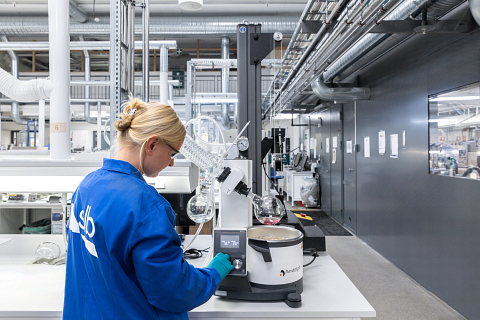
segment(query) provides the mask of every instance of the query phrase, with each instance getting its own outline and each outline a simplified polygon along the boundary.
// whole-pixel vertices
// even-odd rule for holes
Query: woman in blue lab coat
[[[143,176],[156,177],[165,167],[174,165],[174,158],[181,146],[186,133],[185,129],[172,107],[155,102],[147,103],[137,99],[129,101],[115,127],[118,133],[117,145],[120,149],[114,159],[104,159],[103,167],[87,175],[73,195],[68,230],[69,235],[63,319],[188,319],[187,312],[204,303],[212,296],[221,281],[233,268],[227,255],[218,254],[206,268],[195,268],[184,259],[180,239],[174,228],[175,215],[169,203],[151,186],[146,183]]]

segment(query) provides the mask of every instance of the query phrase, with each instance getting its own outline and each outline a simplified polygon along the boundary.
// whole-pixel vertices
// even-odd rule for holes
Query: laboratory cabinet
[[[63,214],[64,209],[61,203],[35,202],[0,202],[0,234],[18,234],[23,232],[19,228],[23,225],[27,225],[39,220],[51,217],[53,213],[58,213]]]

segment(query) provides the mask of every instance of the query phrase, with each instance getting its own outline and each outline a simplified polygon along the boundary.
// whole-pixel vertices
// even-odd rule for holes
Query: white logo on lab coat
[[[95,226],[94,221],[92,217],[90,217],[91,208],[88,204],[87,208],[86,213],[82,210],[79,215],[81,221],[79,223],[75,217],[74,204],[72,204],[72,211],[71,209],[72,214],[70,219],[69,228],[72,232],[76,233],[80,233],[80,229],[84,230],[85,234],[90,238],[94,237],[95,231]],[[81,236],[89,253],[96,257],[98,257],[95,246],[92,241],[88,240],[83,234]]]

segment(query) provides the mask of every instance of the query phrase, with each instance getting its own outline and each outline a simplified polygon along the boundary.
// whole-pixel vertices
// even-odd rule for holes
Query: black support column
[[[237,91],[238,101],[237,110],[239,131],[243,128],[249,120],[250,124],[244,134],[249,140],[250,145],[246,153],[247,159],[252,160],[252,192],[261,195],[262,185],[262,173],[261,144],[262,134],[261,91],[261,61],[273,50],[274,46],[273,34],[269,33],[261,34],[261,25],[246,25],[242,24],[237,26],[237,68],[238,86]]]

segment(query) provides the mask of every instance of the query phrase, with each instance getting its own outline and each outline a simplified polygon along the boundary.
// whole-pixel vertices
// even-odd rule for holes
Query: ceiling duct
[[[182,38],[197,37],[195,38],[210,37],[215,37],[219,35],[226,36],[236,37],[237,31],[237,25],[246,19],[251,24],[262,24],[262,32],[273,33],[277,31],[281,32],[285,35],[289,35],[293,33],[296,27],[298,20],[298,16],[210,16],[207,17],[197,16],[158,17],[150,17],[150,36],[156,36]],[[48,17],[0,17],[0,34],[4,35],[25,36],[41,35],[48,36]],[[94,22],[90,21],[83,23],[72,21],[70,23],[70,36],[101,37],[99,36],[109,37],[110,33],[110,21],[109,17],[99,17],[99,22]],[[135,24],[135,34],[141,35],[143,30],[141,22]]]
[[[469,0],[469,4],[471,11],[472,14],[476,22],[480,25],[480,0]]]
[[[377,47],[393,35],[391,34],[375,34],[369,33],[361,39],[349,50],[340,58],[332,64],[324,74],[324,78],[327,83],[329,81],[358,61],[376,47],[376,52],[381,51]],[[417,0],[414,0],[401,5],[387,16],[383,21],[394,20],[404,20],[411,19],[413,12],[414,18],[421,12],[417,9],[425,2]],[[437,19],[445,14],[454,7],[465,1],[466,0],[440,0],[438,1],[431,1],[429,2],[434,3],[428,11],[428,19]],[[385,42],[385,46],[382,46],[384,52],[409,37],[402,34],[394,34],[392,41]],[[476,2],[480,2],[477,0],[473,0]]]
[[[82,9],[78,8],[77,4],[72,0],[70,0],[69,3],[69,14],[71,18],[81,23],[83,23],[87,21],[88,20],[88,16],[87,15]]]
[[[323,80],[323,76],[321,76],[311,84],[312,89],[315,94],[321,99],[325,101],[344,101],[365,100],[369,100],[371,95],[370,89],[367,87],[336,88],[330,88],[326,86]]]

